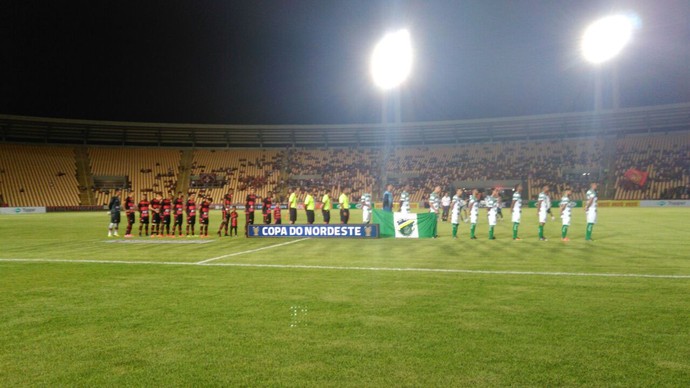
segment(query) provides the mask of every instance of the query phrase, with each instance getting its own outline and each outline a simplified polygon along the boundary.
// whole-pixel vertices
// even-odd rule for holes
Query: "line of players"
[[[143,194],[139,202],[136,202],[130,192],[124,201],[124,208],[127,219],[127,228],[125,237],[132,238],[137,212],[139,216],[139,236],[149,236],[149,231],[151,237],[182,237],[183,230],[182,225],[186,223],[185,234],[189,238],[195,236],[197,216],[200,224],[199,237],[208,237],[210,212],[213,200],[210,196],[200,196],[198,201],[193,193],[185,200],[183,193],[179,192],[176,198],[170,193],[165,199],[158,193],[150,201],[147,194]],[[237,231],[239,215],[236,208],[233,204],[233,192],[229,192],[223,197],[222,210],[222,220],[217,233],[220,237],[224,231],[225,236],[237,236]],[[111,217],[107,236],[118,236],[121,206],[120,195],[122,190],[118,190],[112,198],[109,204],[109,213]],[[279,204],[273,204],[272,192],[268,192],[268,196],[261,198],[263,204],[262,209],[263,221],[269,225],[272,221],[272,215],[277,225],[281,223],[281,210]],[[251,189],[245,201],[245,225],[254,224],[255,212],[259,198]]]
[[[459,188],[451,201],[451,213],[452,237],[456,239],[462,212],[466,205],[469,209],[470,239],[477,240],[476,233],[480,204],[487,208],[487,215],[489,227],[488,237],[491,241],[495,239],[494,230],[500,210],[499,188],[494,188],[491,193],[482,201],[481,195],[477,189],[473,190],[467,202],[462,197],[463,190]],[[550,187],[545,185],[538,197],[536,205],[538,216],[538,236],[540,241],[548,241],[544,234],[544,229],[548,216],[551,215],[551,220],[555,219],[551,211]],[[587,192],[584,207],[587,225],[585,236],[585,241],[593,241],[592,236],[593,228],[597,221],[597,183],[591,183],[590,188]],[[576,202],[571,200],[572,190],[566,189],[559,203],[560,217],[562,221],[561,234],[562,241],[569,241],[567,234],[571,221],[572,209],[576,206]],[[515,185],[511,204],[512,222],[512,240],[522,240],[518,235],[522,212],[522,184]],[[440,214],[441,210],[440,187],[436,187],[429,197],[429,208],[432,213]]]
[[[130,193],[125,200],[125,207],[128,223],[125,237],[131,237],[137,211],[140,217],[139,236],[149,235],[149,217],[151,228],[151,237],[175,237],[176,231],[181,238],[183,219],[186,215],[186,236],[190,237],[195,235],[196,216],[199,212],[200,237],[208,237],[209,215],[213,198],[201,196],[201,202],[197,205],[195,194],[191,194],[185,202],[182,192],[174,199],[172,193],[165,198],[157,194],[150,202],[145,193],[137,205]],[[462,211],[469,207],[470,239],[477,239],[476,232],[481,196],[480,192],[474,188],[467,202],[463,200],[461,188],[451,200],[451,213],[452,237],[456,239]],[[271,191],[267,197],[259,198],[251,188],[245,203],[245,236],[249,225],[254,224],[257,205],[261,198],[263,220],[264,224],[272,224],[272,214],[276,224],[282,224],[282,216],[279,202],[274,204]],[[228,192],[223,198],[221,223],[217,233],[220,238],[224,230],[225,236],[237,236],[238,214],[233,202],[232,192]],[[544,229],[549,213],[553,221],[549,186],[545,185],[537,200],[538,217],[539,221],[538,234],[540,241],[546,241]],[[585,210],[587,221],[586,240],[591,242],[593,227],[597,220],[597,184],[593,182],[586,194]],[[495,240],[494,230],[500,210],[499,188],[495,188],[483,201],[483,205],[488,209],[489,239]],[[559,204],[562,222],[561,237],[563,241],[569,241],[567,235],[570,224],[572,209],[577,204],[570,200],[571,190],[566,190]],[[518,234],[522,211],[522,184],[515,185],[511,206],[513,229],[513,240],[521,240]],[[109,213],[111,217],[108,236],[118,236],[118,227],[120,220],[120,189],[109,203]],[[300,189],[296,187],[291,190],[288,202],[290,224],[296,223]],[[314,223],[315,200],[309,189],[306,188],[303,203],[309,225]],[[349,191],[345,188],[339,198],[340,217],[341,223],[347,224],[349,220]],[[364,223],[371,222],[373,203],[371,195],[365,192],[360,199]],[[440,185],[428,196],[429,211],[441,215]],[[322,212],[324,224],[330,223],[331,198],[330,191],[326,190],[322,198]],[[399,211],[408,212],[410,208],[410,196],[407,187],[401,192]],[[384,198],[383,209],[392,212],[392,186],[388,184]],[[170,224],[174,225],[171,233]]]
[[[458,228],[463,212],[470,223],[470,239],[477,240],[476,233],[480,205],[486,206],[489,229],[489,240],[496,240],[494,231],[499,214],[503,219],[501,208],[501,201],[498,188],[494,188],[491,193],[482,201],[481,193],[475,188],[469,196],[468,201],[463,200],[462,194],[463,190],[459,189],[450,201],[452,232],[453,238],[457,238]],[[551,209],[550,186],[544,185],[538,197],[536,205],[539,223],[538,234],[540,241],[548,241],[544,234],[544,229],[548,216],[555,220]],[[597,220],[597,183],[591,183],[590,188],[586,194],[585,210],[587,225],[585,240],[592,241],[592,232]],[[567,234],[571,221],[572,209],[578,204],[570,199],[572,191],[568,188],[564,193],[559,203],[560,215],[562,221],[561,236],[562,241],[569,241]],[[522,240],[518,235],[522,212],[522,185],[518,184],[514,188],[511,206],[511,218],[513,225],[513,240]],[[428,198],[429,212],[436,213],[437,217],[442,214],[441,187],[437,186]],[[371,194],[363,193],[360,198],[360,204],[362,211],[363,223],[370,223],[372,214],[373,202]],[[349,218],[349,192],[345,188],[339,199],[342,223],[347,223]],[[307,214],[307,220],[310,224],[314,222],[314,201],[311,194],[307,189],[304,203]],[[400,202],[398,211],[409,212],[410,208],[409,186],[405,186],[400,195]],[[291,224],[295,222],[297,211],[298,188],[294,188],[289,200]],[[383,196],[383,210],[393,211],[393,186],[389,184]],[[323,206],[322,210],[325,223],[329,223],[331,203],[330,193],[327,189],[322,199]],[[467,211],[469,207],[469,218],[467,218]]]
[[[209,237],[209,218],[213,199],[208,196],[200,196],[198,202],[195,194],[190,194],[186,201],[183,193],[179,192],[176,198],[170,193],[165,199],[158,193],[150,201],[147,194],[143,194],[137,203],[130,192],[124,201],[124,208],[127,220],[126,238],[132,238],[137,212],[139,216],[139,236],[159,237],[182,237],[182,225],[186,222],[185,236],[195,237],[197,216],[200,224],[199,237]],[[258,197],[251,188],[244,205],[245,221],[245,236],[247,232],[247,226],[255,223],[255,214],[260,201],[264,224],[282,224],[282,217],[280,203],[275,203],[271,192],[265,197]],[[237,236],[239,214],[233,203],[233,194],[231,190],[222,199],[222,217],[220,226],[217,232],[217,236]],[[121,190],[117,190],[108,206],[111,219],[108,230],[108,237],[118,236],[121,207]],[[307,189],[304,205],[309,223],[314,223],[314,199]],[[297,203],[299,196],[299,189],[294,189],[290,197],[290,221],[294,224],[297,217]],[[349,217],[349,198],[345,192],[340,196],[341,210],[341,221],[347,224]],[[326,201],[322,210],[327,224],[329,220],[331,203],[328,191],[321,200]]]
[[[132,237],[137,212],[139,216],[139,226],[138,233],[140,237],[144,235],[154,237],[175,237],[176,232],[179,237],[182,237],[183,224],[186,216],[186,236],[194,236],[197,218],[199,218],[200,230],[199,236],[203,237],[208,236],[209,215],[212,201],[210,197],[201,197],[198,204],[195,194],[190,194],[186,201],[182,193],[178,193],[175,199],[171,192],[165,199],[159,193],[149,200],[148,195],[144,193],[137,204],[131,194],[124,199],[124,207],[127,218],[127,228],[125,237]]]

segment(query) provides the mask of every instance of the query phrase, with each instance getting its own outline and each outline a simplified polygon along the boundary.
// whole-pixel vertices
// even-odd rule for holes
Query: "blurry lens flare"
[[[409,75],[411,71],[413,58],[412,46],[409,32],[405,29],[395,32],[386,34],[377,44],[374,49],[371,59],[371,73],[375,84],[382,89],[386,90],[394,88],[400,85]]]
[[[586,60],[594,64],[599,64],[609,60],[619,54],[632,37],[633,31],[637,24],[636,18],[623,15],[615,15],[602,18],[594,22],[586,28],[582,38],[581,45],[582,54]]]

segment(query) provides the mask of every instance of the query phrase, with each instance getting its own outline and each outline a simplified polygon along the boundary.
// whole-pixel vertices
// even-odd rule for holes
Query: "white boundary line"
[[[304,238],[296,240],[281,243],[267,246],[251,250],[243,251],[219,256],[208,259],[195,263],[196,264],[201,265],[206,264],[213,261],[249,253],[252,253],[264,250],[278,247],[296,243],[310,239],[308,238]]]
[[[587,277],[622,278],[680,279],[690,279],[690,275],[638,274],[614,273],[557,272],[533,271],[489,270],[414,268],[344,266],[309,265],[258,264],[250,263],[217,263],[203,264],[191,262],[168,262],[144,261],[98,260],[41,259],[0,258],[0,262],[69,263],[115,264],[140,265],[199,266],[234,267],[257,268],[292,269],[324,270],[359,271],[411,272],[432,273],[477,274],[496,275],[533,276]]]

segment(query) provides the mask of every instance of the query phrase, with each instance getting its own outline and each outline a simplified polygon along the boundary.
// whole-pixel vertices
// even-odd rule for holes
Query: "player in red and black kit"
[[[228,192],[223,198],[222,211],[222,220],[217,234],[220,238],[222,229],[226,230],[225,231],[225,236],[228,236],[228,226],[229,222],[232,203],[232,192]]]
[[[276,225],[282,224],[282,220],[281,219],[282,217],[281,212],[280,203],[276,203],[274,207],[273,213]]]
[[[142,229],[145,227],[146,236],[148,236],[149,228],[149,206],[150,204],[147,198],[147,194],[143,194],[141,199],[138,205],[138,209],[140,214],[140,219],[139,236],[142,237]]]
[[[128,223],[126,231],[125,237],[128,238],[132,237],[131,231],[135,222],[137,206],[136,205],[131,192],[129,192],[125,200],[125,209]]]
[[[257,196],[254,193],[253,188],[250,188],[249,194],[246,196],[245,211],[246,220],[245,227],[245,236],[248,236],[248,225],[254,225],[254,218],[255,208],[257,200]]]
[[[195,194],[190,194],[189,198],[186,203],[185,210],[186,208],[187,223],[186,234],[188,238],[190,235],[190,226],[191,228],[191,236],[195,235],[195,226],[196,220],[197,206],[195,200]]]
[[[159,235],[160,231],[161,215],[161,211],[162,199],[161,195],[157,195],[150,201],[150,208],[152,217],[151,218],[151,237],[155,237]]]
[[[165,235],[170,235],[170,230],[173,196],[171,192],[167,197],[162,200],[162,223],[164,227],[165,231]],[[161,236],[163,236],[163,231],[161,231]]]
[[[171,237],[174,237],[177,228],[180,238],[182,235],[182,226],[184,214],[184,205],[185,207],[183,195],[180,191],[178,194],[178,198],[176,198],[173,204],[174,223]]]
[[[271,224],[272,202],[272,193],[273,192],[269,191],[267,197],[262,198],[262,211],[264,224]]]
[[[210,209],[212,200],[210,197],[204,197],[200,205],[200,237],[208,237],[208,229]]]
[[[233,205],[231,212],[229,213],[230,225],[230,235],[232,236],[234,231],[234,236],[237,236],[238,216],[235,205],[234,207]]]

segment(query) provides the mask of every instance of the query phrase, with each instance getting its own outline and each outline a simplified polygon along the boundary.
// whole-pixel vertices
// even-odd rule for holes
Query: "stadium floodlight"
[[[581,41],[581,50],[584,57],[589,63],[598,64],[608,61],[620,53],[625,46],[631,39],[636,23],[634,18],[626,15],[614,15],[605,17],[594,22],[586,28]]]
[[[371,73],[375,84],[383,90],[388,90],[399,86],[409,75],[412,69],[413,55],[412,46],[409,32],[405,29],[386,34],[377,44],[374,49],[371,59]]]

